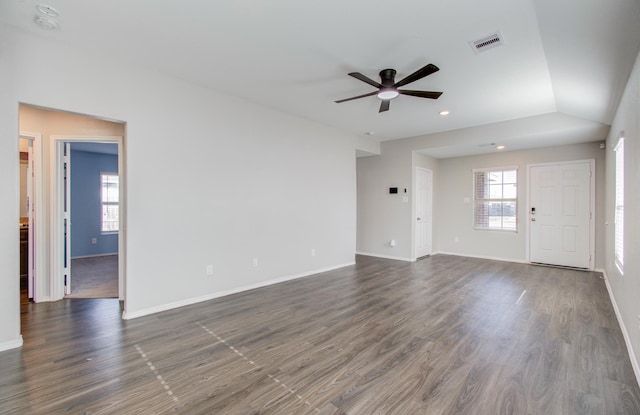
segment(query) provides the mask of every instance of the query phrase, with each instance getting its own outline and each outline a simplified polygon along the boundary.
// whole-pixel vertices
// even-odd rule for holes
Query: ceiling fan
[[[390,100],[400,95],[408,95],[423,98],[438,99],[442,92],[431,91],[401,90],[398,88],[418,80],[439,71],[438,67],[432,64],[428,64],[412,74],[397,82],[395,80],[396,71],[393,69],[385,69],[379,72],[381,83],[377,82],[358,72],[349,73],[348,75],[360,80],[379,89],[370,93],[336,101],[334,102],[339,103],[375,95],[382,101],[380,107],[379,112],[389,111]]]

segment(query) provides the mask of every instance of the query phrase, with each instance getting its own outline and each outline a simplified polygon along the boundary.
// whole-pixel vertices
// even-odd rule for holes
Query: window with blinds
[[[117,174],[109,173],[101,173],[101,198],[102,220],[101,232],[119,232],[119,178]]]
[[[623,272],[624,256],[624,139],[622,136],[614,150],[615,152],[615,204],[614,221],[615,225],[614,232],[614,239],[615,263],[621,273]]]
[[[506,167],[504,168],[480,169],[473,169],[474,183],[474,229],[500,230],[517,231],[517,167]]]

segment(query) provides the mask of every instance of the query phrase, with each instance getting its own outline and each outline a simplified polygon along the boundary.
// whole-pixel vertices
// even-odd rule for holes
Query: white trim
[[[619,325],[623,335],[627,348],[632,367],[638,383],[640,386],[640,366],[636,357],[630,337],[623,320],[621,314],[611,287],[609,283],[609,279],[605,269],[600,272],[602,272],[607,290]]]
[[[512,262],[517,263],[528,264],[529,262],[525,260],[521,260],[510,258],[495,257],[491,256],[475,255],[466,254],[454,252],[446,251],[438,251],[431,254],[434,255],[441,254],[445,255],[449,255],[465,257],[481,259],[493,260],[505,262]]]
[[[63,263],[64,242],[62,236],[64,233],[63,211],[64,201],[63,172],[62,165],[64,157],[64,141],[58,141],[53,137],[51,137],[50,150],[50,209],[51,214],[50,219],[50,229],[49,233],[50,247],[50,276],[48,297],[55,301],[64,298]]]
[[[8,350],[22,347],[23,343],[23,339],[21,335],[19,335],[18,339],[2,343],[0,343],[0,352],[2,352]]]
[[[481,168],[472,169],[472,207],[471,211],[472,215],[472,229],[475,231],[503,231],[518,233],[520,224],[518,217],[518,211],[520,203],[521,186],[520,181],[520,168],[517,164],[516,166]],[[477,188],[477,173],[484,172],[500,172],[504,175],[504,171],[510,171],[513,170],[516,172],[516,198],[484,198],[478,199],[476,198]],[[492,201],[499,202],[515,202],[515,229],[491,227],[484,227],[478,226],[476,222],[477,218],[477,214],[476,210],[477,206],[477,201],[482,201],[491,203]],[[505,217],[502,213],[501,218]]]
[[[624,131],[620,131],[617,143],[615,145],[613,151],[616,152],[621,144],[622,144],[625,138],[625,133]]]
[[[398,260],[409,262],[415,262],[416,260],[415,258],[411,258],[394,256],[383,255],[365,252],[356,252],[357,255],[361,255],[366,256],[381,258],[385,259]]]
[[[33,282],[34,280],[33,297],[34,302],[49,301],[49,296],[44,287],[48,286],[43,275],[49,274],[44,270],[47,265],[47,261],[44,253],[48,250],[45,239],[45,214],[46,212],[44,202],[44,182],[42,140],[42,134],[24,131],[19,131],[19,137],[32,140],[32,148],[34,163],[35,174],[33,178],[34,191],[34,217],[35,225],[30,223],[30,230],[32,229],[34,237],[33,252],[34,269]]]
[[[126,185],[124,142],[124,136],[81,136],[51,135],[50,140],[50,172],[51,210],[50,233],[49,237],[51,250],[50,261],[50,290],[48,300],[58,300],[64,297],[64,288],[62,278],[60,274],[61,268],[60,258],[62,253],[59,235],[61,231],[62,224],[60,211],[62,194],[61,187],[58,182],[60,177],[60,146],[67,142],[93,142],[118,143],[118,167],[120,199],[120,224],[118,234],[118,253],[119,257],[118,272],[119,301],[125,301],[124,306],[126,310],[126,201],[125,193]]]
[[[97,254],[87,255],[75,256],[71,257],[72,261],[74,259],[79,259],[95,257],[100,257],[109,256],[118,255],[118,252],[115,252],[111,253],[107,253]]]
[[[513,166],[501,166],[482,168],[473,168],[472,171],[473,173],[480,172],[492,172],[508,170],[518,170],[520,166],[516,165],[511,165]]]
[[[624,207],[626,202],[625,193],[625,168],[624,131],[622,131],[617,143],[614,148],[614,216],[613,220],[614,226],[614,263],[622,277],[624,274],[624,220],[625,214]],[[619,238],[622,240],[622,252],[619,252],[618,243]],[[622,193],[622,202],[620,205],[618,195],[620,190]],[[622,214],[622,221],[618,222],[618,216],[620,210]],[[621,169],[622,173],[620,178],[618,173]],[[621,224],[621,233],[617,230]],[[619,155],[622,159],[619,164]],[[622,149],[621,153],[618,152]]]
[[[232,289],[209,294],[202,296],[179,301],[162,305],[141,310],[134,312],[129,312],[123,311],[122,318],[128,320],[178,308],[214,299],[246,291],[264,287],[284,282],[301,278],[310,277],[325,272],[349,266],[355,265],[355,262],[351,262],[288,276],[281,277]]]

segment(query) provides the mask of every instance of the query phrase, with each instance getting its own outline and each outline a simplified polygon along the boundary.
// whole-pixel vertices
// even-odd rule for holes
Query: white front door
[[[432,171],[421,168],[417,168],[415,178],[415,211],[416,215],[415,228],[415,258],[419,258],[431,254],[432,246],[432,192],[433,184]]]
[[[593,196],[592,187],[592,161],[581,161],[560,164],[529,166],[529,209],[528,214],[530,234],[529,246],[530,250],[530,262],[590,269],[593,268],[592,259]]]

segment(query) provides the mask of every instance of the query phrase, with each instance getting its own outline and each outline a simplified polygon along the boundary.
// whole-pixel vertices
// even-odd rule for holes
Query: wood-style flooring
[[[487,415],[510,414],[640,414],[640,393],[602,274],[444,255],[437,255],[412,263],[359,256],[354,266],[124,322],[116,299],[68,299],[55,303],[23,304],[23,349],[0,352],[0,414],[478,414]]]

